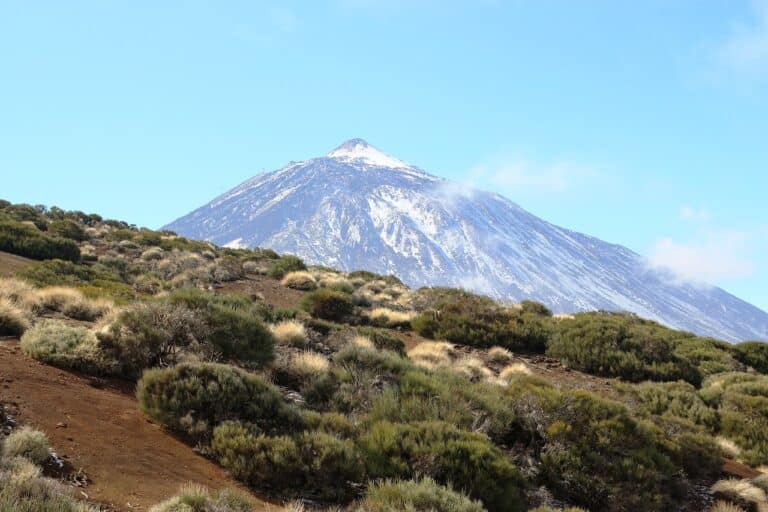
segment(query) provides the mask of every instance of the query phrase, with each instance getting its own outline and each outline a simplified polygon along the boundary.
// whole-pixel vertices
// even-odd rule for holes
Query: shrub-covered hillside
[[[0,250],[38,260],[11,277],[0,279],[0,335],[19,337],[22,350],[34,359],[62,368],[134,383],[140,408],[147,417],[175,433],[255,490],[278,500],[303,500],[303,507],[367,511],[477,511],[580,510],[603,511],[756,510],[765,504],[766,477],[756,476],[768,460],[768,351],[762,343],[730,344],[677,331],[623,312],[593,312],[558,318],[536,301],[507,306],[461,290],[437,288],[410,290],[395,277],[306,266],[300,259],[266,250],[227,249],[78,212],[0,203]],[[724,461],[742,468],[750,478],[722,482]],[[188,488],[194,502],[209,503],[226,498]],[[188,510],[172,500],[158,510]]]

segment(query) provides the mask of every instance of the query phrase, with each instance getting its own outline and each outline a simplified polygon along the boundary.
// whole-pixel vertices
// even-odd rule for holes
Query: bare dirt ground
[[[221,468],[196,453],[187,445],[146,420],[139,412],[130,385],[98,381],[41,364],[25,356],[20,350],[16,340],[2,340],[0,344],[0,402],[5,404],[18,424],[29,424],[45,431],[58,455],[67,461],[72,476],[81,470],[87,475],[88,484],[80,490],[91,500],[106,505],[109,509],[123,512],[148,510],[150,506],[170,497],[185,483],[195,482],[213,489],[228,487],[244,489],[227,476]],[[279,510],[278,506],[259,500],[257,511]]]
[[[24,267],[35,262],[33,260],[12,254],[0,251],[0,276],[6,276],[11,275],[22,269]]]
[[[266,276],[256,275],[251,275],[246,279],[224,284],[217,290],[223,293],[239,293],[247,295],[255,295],[260,297],[267,303],[278,308],[298,308],[305,293],[301,291],[292,289],[281,285],[280,281]]]

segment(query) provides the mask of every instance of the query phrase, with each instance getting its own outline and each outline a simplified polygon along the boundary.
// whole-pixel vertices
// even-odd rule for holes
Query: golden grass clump
[[[308,339],[306,330],[303,324],[295,320],[286,320],[270,326],[270,331],[278,343],[298,347],[306,346]]]
[[[487,368],[482,360],[473,356],[466,356],[455,361],[451,368],[457,373],[463,375],[472,381],[487,380],[491,379],[493,376],[493,372]]]
[[[741,480],[733,478],[719,480],[712,486],[711,490],[715,497],[719,499],[728,501],[749,509],[756,509],[760,511],[767,510],[768,500],[765,491],[746,480]]]
[[[370,319],[375,323],[382,325],[393,326],[408,325],[415,318],[416,314],[414,311],[408,311],[404,312],[382,307],[376,307],[369,314]]]
[[[351,339],[352,344],[359,347],[369,349],[375,349],[375,346],[371,339],[365,336],[358,335]]]
[[[6,298],[0,298],[0,336],[20,336],[31,327],[31,324],[28,312],[22,309]]]
[[[495,346],[491,348],[488,352],[488,360],[494,363],[501,364],[507,363],[512,360],[513,356],[512,352],[502,347]]]
[[[309,351],[305,351],[291,357],[290,362],[290,370],[296,375],[301,378],[306,378],[319,376],[327,372],[330,368],[330,363],[328,359],[319,353]]]
[[[450,366],[452,360],[456,353],[454,345],[447,342],[436,341],[434,342],[425,342],[421,343],[407,352],[408,357],[412,359],[417,366],[428,369]]]
[[[733,459],[737,459],[742,451],[735,442],[722,436],[717,436],[715,440],[717,444],[720,448],[724,456]]]
[[[507,385],[511,380],[521,375],[531,375],[532,373],[530,369],[523,363],[513,363],[508,365],[500,371],[498,379]]]
[[[105,300],[89,300],[77,289],[57,286],[42,289],[37,292],[33,308],[34,312],[41,313],[47,311],[54,311],[59,312],[70,318],[87,321],[93,321],[101,317],[107,313],[112,309],[113,305],[109,302]]]
[[[709,512],[746,512],[743,508],[733,503],[721,500],[717,500],[709,510]]]
[[[5,299],[15,304],[20,307],[25,307],[36,295],[37,289],[27,282],[16,278],[0,278],[0,299]]]
[[[255,505],[252,500],[242,493],[229,489],[224,489],[212,494],[208,489],[200,485],[191,483],[182,487],[177,495],[161,503],[150,508],[148,512],[249,512],[253,510]]]
[[[281,285],[294,289],[308,291],[313,290],[317,288],[317,282],[314,276],[309,271],[293,271],[286,274],[281,281]]]

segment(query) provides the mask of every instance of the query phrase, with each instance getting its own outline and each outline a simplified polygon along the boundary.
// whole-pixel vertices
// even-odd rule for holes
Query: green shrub
[[[405,344],[402,340],[385,329],[364,326],[364,327],[357,327],[357,333],[362,336],[369,338],[377,349],[391,351],[401,355],[405,355]]]
[[[207,438],[217,425],[228,420],[237,420],[254,425],[266,432],[278,432],[294,428],[303,424],[299,413],[285,402],[277,389],[260,376],[225,365],[208,363],[202,364],[191,364],[183,363],[171,368],[147,370],[137,385],[137,396],[141,410],[151,418],[172,429],[197,439]]]
[[[552,317],[552,311],[543,304],[532,300],[523,300],[520,304],[521,310],[525,313],[529,313],[540,316],[548,317]]]
[[[218,461],[236,477],[256,487],[270,489],[282,495],[308,495],[325,500],[344,500],[352,495],[354,484],[361,482],[364,475],[362,462],[354,443],[320,432],[305,432],[294,438],[286,436],[272,437],[254,434],[253,430],[229,421],[219,426],[214,432],[211,450]]]
[[[757,371],[763,374],[768,374],[768,343],[756,341],[749,341],[733,345],[733,356],[740,362],[753,368]]]
[[[734,372],[710,376],[703,384],[701,394],[703,399],[712,406],[717,408],[720,419],[720,433],[733,441],[742,449],[741,456],[746,462],[756,465],[768,464],[768,376]]]
[[[521,379],[512,382],[506,391],[517,413],[518,437],[537,447],[542,464],[541,478],[560,498],[592,510],[670,510],[680,503],[683,496],[680,469],[669,456],[673,448],[660,442],[661,433],[652,426],[636,421],[623,405],[603,399],[584,391],[561,392],[530,379]]]
[[[17,273],[19,276],[38,286],[75,285],[90,281],[94,278],[94,273],[86,266],[68,261],[56,260],[48,260],[27,266]]]
[[[262,365],[272,360],[274,356],[274,338],[267,327],[261,322],[259,311],[247,297],[228,295],[216,295],[193,289],[182,289],[173,293],[169,298],[170,304],[182,304],[196,312],[208,328],[205,338],[225,359],[235,359],[255,365]]]
[[[395,511],[410,512],[419,512],[423,511],[436,512],[482,512],[486,510],[479,501],[473,501],[464,495],[453,490],[449,487],[440,486],[430,478],[426,477],[417,481],[410,480],[404,481],[384,481],[370,487],[367,492],[359,507],[357,512],[391,512]]]
[[[51,455],[51,451],[49,441],[44,433],[26,426],[12,432],[3,440],[1,454],[5,457],[22,457],[30,461],[35,464],[40,464],[48,460]]]
[[[307,294],[302,301],[302,308],[313,316],[321,319],[333,321],[339,321],[350,315],[354,312],[354,306],[349,295],[340,292],[327,289],[321,289]]]
[[[59,321],[51,320],[44,320],[30,329],[22,336],[20,344],[22,350],[29,356],[44,363],[66,369],[76,370],[94,374],[112,373],[115,363],[106,358],[99,352],[96,339],[93,333],[85,327],[73,327]]]
[[[88,239],[86,232],[81,228],[79,224],[71,220],[65,219],[64,219],[51,222],[48,227],[48,231],[56,236],[67,239],[70,239],[76,241],[84,241]]]
[[[208,327],[195,311],[183,306],[159,302],[150,302],[137,305],[120,312],[115,321],[106,328],[97,333],[99,348],[107,358],[116,362],[116,372],[125,378],[137,379],[146,368],[173,365],[186,353],[192,352],[204,359],[215,358],[215,348],[205,343],[208,333]]]
[[[285,255],[274,261],[271,266],[268,272],[269,276],[276,279],[282,279],[287,273],[295,271],[306,270],[306,264],[299,258],[292,255]]]
[[[493,445],[486,436],[463,431],[443,422],[424,422],[409,424],[395,424],[387,422],[377,422],[360,438],[360,444],[370,476],[374,478],[391,478],[408,479],[419,475],[428,476],[443,484],[452,483],[456,488],[466,490],[472,498],[481,500],[489,511],[512,511],[525,509],[521,491],[525,483],[520,473],[498,448]]]
[[[728,343],[708,338],[688,336],[675,340],[674,345],[674,355],[679,358],[696,367],[697,371],[703,378],[717,373],[728,372],[742,369],[739,363],[732,355],[732,346]]]
[[[712,432],[716,431],[720,422],[716,411],[708,406],[700,397],[697,390],[692,385],[682,381],[661,383],[655,382],[645,382],[638,384],[622,384],[618,387],[642,413],[660,416],[671,416],[685,419],[703,427]]]
[[[531,308],[520,310],[502,307],[485,298],[467,294],[459,294],[436,304],[435,310],[426,311],[413,320],[412,328],[422,336],[434,339],[445,339],[452,342],[477,347],[501,346],[510,350],[540,353],[544,351],[550,336],[549,320],[538,312],[530,312]]]
[[[682,379],[697,385],[700,381],[701,375],[693,364],[675,354],[675,344],[669,339],[672,331],[629,315],[604,313],[577,314],[575,318],[560,321],[547,350],[547,355],[559,359],[568,367],[600,376],[619,377],[628,381],[655,380],[675,380]]]
[[[80,249],[74,241],[67,239],[48,236],[34,227],[17,222],[0,220],[0,250],[38,260],[53,259],[60,259],[75,262],[80,259]]]

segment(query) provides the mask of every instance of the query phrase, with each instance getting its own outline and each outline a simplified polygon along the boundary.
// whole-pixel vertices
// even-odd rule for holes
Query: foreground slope
[[[627,310],[674,327],[730,340],[768,339],[768,314],[718,288],[681,283],[666,273],[648,267],[640,256],[626,248],[544,222],[500,195],[481,191],[463,191],[458,185],[433,176],[383,153],[359,139],[347,142],[324,157],[291,164],[275,172],[258,175],[166,227],[186,236],[238,247],[268,247],[298,255],[310,262],[347,270],[362,269],[396,274],[409,284],[460,286],[512,302],[528,297],[544,302],[556,312],[595,310]]]

